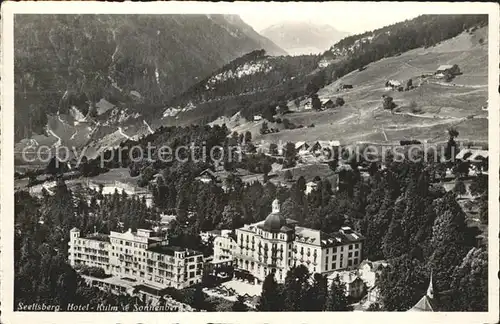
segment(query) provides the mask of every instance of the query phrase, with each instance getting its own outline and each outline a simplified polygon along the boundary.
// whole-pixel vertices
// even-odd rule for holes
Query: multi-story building
[[[218,262],[227,261],[233,261],[233,251],[237,248],[237,244],[231,235],[231,230],[222,230],[220,235],[216,236],[213,243],[214,247],[214,261]]]
[[[229,276],[228,272],[232,273],[233,257],[233,253],[237,246],[237,244],[232,235],[230,230],[221,230],[219,234],[214,238],[213,245],[214,254],[210,261],[206,260],[206,272],[212,275],[225,275]]]
[[[83,265],[98,267],[102,268],[108,274],[124,278],[132,278],[138,282],[150,284],[159,287],[170,287],[181,289],[192,285],[201,282],[203,267],[203,256],[201,252],[168,245],[166,237],[153,236],[151,230],[139,229],[135,233],[130,230],[124,233],[111,231],[110,235],[96,234],[81,238],[79,229],[74,228],[70,232],[69,253],[69,261],[72,266]]]
[[[296,221],[284,217],[281,212],[278,200],[275,200],[272,205],[272,211],[264,221],[242,227],[236,230],[237,242],[237,247],[233,253],[235,269],[240,276],[253,277],[257,283],[262,282],[269,273],[275,273],[275,277],[278,282],[283,282],[289,269],[295,266],[302,265],[306,266],[311,273],[320,273],[325,274],[344,269],[355,268],[362,260],[361,254],[364,237],[347,227],[343,227],[337,232],[328,234],[321,231],[298,226]]]

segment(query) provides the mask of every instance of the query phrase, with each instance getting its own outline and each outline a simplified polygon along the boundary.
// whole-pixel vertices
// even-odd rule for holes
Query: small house
[[[300,141],[296,143],[295,142],[295,147],[296,151],[300,152],[303,151],[307,151],[309,148],[311,146],[304,141]]]
[[[321,99],[321,105],[323,109],[328,109],[333,108],[335,107],[335,103],[330,99]]]
[[[456,75],[460,74],[460,70],[457,64],[453,64],[455,65],[442,65],[438,67],[435,73],[437,75],[443,75],[443,76],[447,74]]]
[[[254,121],[261,121],[263,119],[261,115],[254,115],[253,118]]]
[[[201,172],[197,179],[204,183],[208,183],[213,181],[217,182],[221,181],[220,180],[216,173],[210,169],[205,169],[205,170]]]
[[[340,142],[338,141],[331,141],[317,140],[311,147],[310,151],[316,155],[326,154],[330,154],[334,152],[333,151],[339,147],[340,147]]]
[[[345,292],[346,296],[356,299],[363,297],[366,292],[366,286],[365,282],[361,279],[357,273],[353,271],[344,271],[342,272],[334,272],[328,276],[328,281],[332,282],[331,281],[335,279],[335,277],[339,276],[340,281],[344,284],[346,289]]]
[[[341,89],[352,89],[353,87],[353,85],[349,84],[343,84],[341,87]]]
[[[397,89],[402,86],[400,81],[394,80],[388,80],[386,83],[386,87],[394,89]]]

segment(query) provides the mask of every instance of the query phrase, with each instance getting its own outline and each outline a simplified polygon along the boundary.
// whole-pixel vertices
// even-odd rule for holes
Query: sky
[[[254,4],[245,3],[236,9],[241,18],[259,32],[272,25],[287,21],[308,21],[320,24],[327,24],[341,31],[349,32],[353,34],[362,33],[408,19],[414,18],[422,14],[437,14],[452,13],[454,8],[442,3],[409,3],[343,2],[331,2],[287,3],[271,2]]]

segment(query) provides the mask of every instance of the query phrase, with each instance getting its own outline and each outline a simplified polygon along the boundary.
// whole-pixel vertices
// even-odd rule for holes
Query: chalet
[[[388,80],[385,85],[386,85],[387,88],[397,89],[402,86],[400,81],[394,80]]]
[[[321,99],[321,105],[323,109],[328,109],[333,108],[335,107],[335,103],[330,99]]]
[[[442,65],[438,67],[435,73],[438,77],[440,75],[444,76],[446,74],[456,75],[460,74],[460,70],[457,64],[453,64],[455,65]]]
[[[339,141],[327,141],[319,140],[315,142],[311,145],[310,151],[313,153],[317,155],[331,152],[341,146]]]
[[[309,148],[311,146],[304,141],[300,141],[296,143],[295,142],[295,147],[296,151],[300,152],[303,151],[307,151]]]
[[[213,181],[218,182],[220,182],[220,178],[219,177],[215,172],[210,169],[205,169],[205,170],[201,172],[199,176],[196,178],[200,181],[204,183],[208,183]]]
[[[329,286],[331,281],[332,281],[338,276],[340,280],[345,286],[346,290],[345,292],[346,296],[351,297],[355,299],[361,298],[365,294],[366,290],[366,285],[364,282],[355,271],[345,271],[341,272],[334,272],[328,276]]]

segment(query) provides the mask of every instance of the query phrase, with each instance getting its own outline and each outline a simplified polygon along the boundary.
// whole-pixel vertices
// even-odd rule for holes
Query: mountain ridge
[[[16,140],[36,134],[42,134],[49,114],[67,114],[72,107],[76,107],[83,115],[94,114],[96,104],[103,98],[118,107],[135,111],[143,109],[148,105],[160,104],[181,93],[198,80],[237,57],[254,50],[269,47],[270,53],[285,54],[279,47],[258,34],[241,20],[220,15],[46,15],[17,15],[15,20],[16,118],[17,124],[23,126],[16,129]]]
[[[279,46],[285,49],[291,54],[297,55],[302,54],[314,54],[323,52],[333,44],[350,34],[348,32],[340,31],[328,24],[318,24],[311,22],[284,22],[272,25],[262,30],[261,34],[270,39]]]

